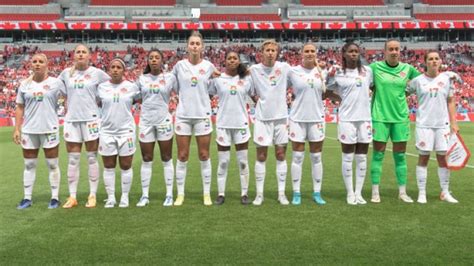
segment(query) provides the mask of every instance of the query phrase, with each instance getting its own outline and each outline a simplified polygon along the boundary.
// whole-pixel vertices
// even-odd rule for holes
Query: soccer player
[[[31,60],[31,69],[33,73],[29,78],[21,82],[17,95],[16,120],[16,125],[13,135],[13,139],[16,144],[21,144],[23,149],[24,165],[23,179],[24,191],[24,197],[18,205],[16,209],[26,209],[32,205],[32,196],[33,188],[36,177],[36,168],[39,149],[43,148],[45,155],[49,173],[49,178],[52,194],[48,209],[54,209],[60,206],[59,198],[60,172],[58,163],[59,143],[59,125],[57,111],[59,95],[64,91],[64,85],[59,79],[48,76],[48,60],[45,54],[34,54]]]
[[[288,78],[291,67],[286,63],[276,61],[279,51],[279,44],[274,40],[265,40],[261,46],[260,51],[262,55],[262,62],[250,68],[251,76],[255,87],[255,91],[253,99],[256,103],[256,108],[254,130],[254,141],[257,146],[257,159],[255,165],[256,187],[256,197],[252,204],[257,205],[262,205],[264,198],[264,183],[266,172],[266,163],[268,147],[275,144],[276,169],[278,188],[278,200],[281,205],[289,205],[285,192],[287,169],[287,164],[285,160],[286,146],[288,142],[288,131],[287,127],[288,119],[288,111],[286,99],[288,84]]]
[[[99,109],[96,102],[97,92],[97,86],[111,78],[103,71],[92,66],[89,66],[91,55],[90,51],[87,46],[80,44],[74,49],[74,65],[62,71],[59,77],[64,83],[66,88],[65,96],[67,97],[66,104],[67,111],[64,126],[64,137],[68,154],[68,166],[67,171],[69,191],[70,195],[63,207],[64,208],[72,208],[77,206],[77,190],[80,173],[80,160],[82,145],[84,142],[87,153],[88,163],[88,171],[90,191],[85,207],[92,208],[96,206],[96,196],[99,180],[99,165],[97,159],[97,155],[100,121]]]
[[[372,140],[372,126],[370,106],[370,88],[372,85],[372,72],[370,68],[362,65],[360,57],[360,48],[356,43],[348,42],[342,48],[342,68],[333,67],[328,77],[328,92],[334,91],[341,99],[341,104],[339,108],[338,139],[341,143],[342,153],[342,174],[347,193],[347,203],[351,205],[362,204],[367,204],[362,195],[362,190],[366,174],[368,146]],[[354,157],[356,162],[356,186],[354,192],[353,183],[353,166]]]
[[[101,106],[102,114],[102,124],[100,129],[99,148],[99,152],[102,157],[104,166],[103,177],[106,190],[108,197],[104,206],[106,208],[112,208],[116,206],[115,189],[115,169],[118,157],[119,164],[121,171],[121,180],[122,192],[119,207],[124,208],[129,207],[129,193],[133,178],[133,170],[132,166],[133,156],[136,150],[135,121],[131,109],[139,94],[139,89],[135,84],[123,79],[125,68],[125,64],[123,60],[119,58],[115,58],[110,62],[109,69],[111,80],[100,84],[98,88],[98,99]]]
[[[152,49],[148,54],[148,58],[147,65],[143,73],[139,78],[137,84],[140,89],[142,98],[142,104],[139,127],[139,137],[142,156],[141,174],[142,196],[140,200],[137,204],[137,207],[142,207],[149,204],[149,188],[152,175],[152,170],[155,142],[158,142],[160,149],[160,154],[164,172],[164,178],[166,186],[166,196],[162,206],[173,206],[173,192],[174,170],[172,158],[173,122],[168,109],[168,105],[171,95],[172,90],[177,87],[177,82],[175,76],[170,73],[163,73],[162,68],[164,58],[162,53],[156,49]]]
[[[305,150],[305,141],[309,142],[313,184],[313,199],[317,204],[322,205],[326,203],[321,196],[321,190],[323,174],[323,168],[321,156],[323,141],[325,137],[325,121],[324,108],[322,96],[325,91],[325,84],[322,69],[316,64],[317,51],[316,46],[311,43],[306,43],[302,49],[302,65],[293,67],[289,75],[289,80],[292,85],[294,98],[289,117],[289,137],[292,142],[293,158],[292,157],[291,171],[293,190],[293,195],[292,204],[297,205],[301,205],[301,194],[300,189],[302,172]]]
[[[225,202],[225,188],[230,157],[230,149],[232,144],[235,144],[236,151],[239,168],[241,187],[241,203],[245,205],[249,204],[248,193],[249,172],[248,165],[248,142],[251,136],[249,126],[248,116],[246,108],[246,96],[251,96],[253,89],[253,83],[251,78],[247,73],[247,69],[240,61],[239,54],[231,51],[226,53],[225,58],[225,72],[219,77],[212,80],[210,90],[210,95],[217,95],[219,99],[219,108],[217,114],[217,140],[218,156],[219,160],[217,176],[218,190],[218,196],[215,202],[218,206]]]
[[[395,170],[399,191],[399,199],[407,203],[412,203],[413,201],[406,193],[407,174],[406,151],[406,144],[410,137],[410,125],[408,108],[405,91],[408,81],[416,77],[421,74],[414,67],[408,64],[400,62],[400,42],[393,39],[385,41],[384,50],[384,60],[370,64],[372,70],[374,83],[371,109],[373,128],[373,155],[371,165],[372,193],[371,201],[376,204],[381,202],[379,190],[380,178],[382,171],[382,166],[387,142],[390,138],[393,144],[393,156],[395,164]]]
[[[447,168],[446,159],[446,155],[450,133],[457,133],[459,130],[456,119],[456,107],[453,87],[451,85],[450,74],[455,74],[446,72],[440,73],[439,70],[442,62],[438,52],[434,51],[428,51],[424,57],[426,68],[424,75],[419,76],[409,83],[409,92],[417,95],[419,106],[416,115],[416,144],[419,154],[418,164],[416,168],[416,175],[419,192],[417,203],[427,203],[426,195],[427,167],[429,160],[431,151],[435,151],[438,164],[438,173],[441,189],[440,199],[450,203],[459,203],[449,192],[449,184],[450,172]]]
[[[203,185],[203,201],[206,206],[212,205],[210,194],[211,179],[212,173],[211,161],[209,156],[210,142],[212,130],[211,117],[211,109],[210,100],[208,92],[209,82],[216,69],[212,63],[202,58],[202,54],[204,47],[202,35],[198,32],[192,32],[187,42],[188,58],[178,62],[173,69],[173,73],[176,77],[178,82],[178,89],[179,103],[177,107],[176,114],[175,129],[178,152],[178,157],[176,168],[177,197],[174,206],[182,206],[184,199],[185,182],[191,137],[194,134],[196,138],[198,149],[198,153],[201,166],[201,174]]]

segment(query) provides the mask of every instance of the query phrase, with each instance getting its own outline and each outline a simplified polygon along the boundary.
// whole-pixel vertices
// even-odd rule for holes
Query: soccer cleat
[[[28,208],[32,206],[32,201],[28,199],[22,199],[18,205],[17,204],[17,209],[20,210]]]
[[[280,194],[278,197],[278,202],[282,205],[289,205],[289,202],[285,194]]]
[[[49,209],[55,209],[59,207],[60,205],[60,201],[58,199],[52,198],[49,203],[48,208]]]
[[[241,204],[244,205],[249,205],[251,202],[248,197],[247,195],[243,195],[242,197],[241,195]]]
[[[380,203],[381,201],[380,194],[377,192],[372,191],[372,195],[371,200],[372,203]]]
[[[104,208],[114,208],[116,204],[116,202],[115,198],[110,198],[106,200],[106,204],[105,202]]]
[[[406,203],[413,203],[413,201],[411,197],[410,197],[405,193],[401,193],[403,194],[399,194],[399,199]]]
[[[419,192],[419,193],[418,197],[417,202],[421,204],[426,204],[427,202],[426,193],[424,192]]]
[[[458,199],[457,201],[449,192],[442,192],[440,195],[440,200],[445,201],[449,203],[458,203]]]
[[[348,194],[347,195],[346,200],[347,204],[351,205],[355,205],[357,204],[356,197],[354,193],[350,193]]]
[[[225,197],[223,195],[219,195],[216,199],[215,203],[216,205],[220,205],[224,204],[225,200]]]
[[[73,208],[74,207],[78,205],[78,203],[76,199],[72,197],[69,197],[66,202],[62,207],[62,208],[67,209]]]
[[[128,195],[126,195],[122,194],[119,205],[120,208],[125,208],[129,207],[129,200]]]
[[[210,196],[209,194],[205,194],[204,196],[203,194],[203,202],[205,206],[210,206],[212,205],[212,201]]]
[[[94,195],[89,195],[87,202],[85,205],[86,208],[95,208],[96,206],[96,196]]]
[[[357,204],[362,205],[368,204],[367,203],[367,201],[361,196],[363,195],[357,195],[356,193],[355,199]]]
[[[149,204],[149,200],[148,197],[142,196],[139,201],[136,205],[138,207],[144,207],[148,205]]]
[[[257,195],[254,201],[253,200],[253,205],[258,206],[262,205],[262,204],[264,200],[263,194],[257,194]]]
[[[173,206],[173,197],[171,196],[166,196],[164,202],[163,201],[163,206],[167,207],[172,206]]]
[[[179,206],[183,205],[184,199],[184,195],[178,195],[174,203],[174,206]]]
[[[301,192],[294,192],[293,194],[292,203],[291,201],[292,205],[301,205]]]
[[[313,200],[319,205],[325,205],[326,203],[326,201],[322,199],[321,194],[320,192],[313,192]]]

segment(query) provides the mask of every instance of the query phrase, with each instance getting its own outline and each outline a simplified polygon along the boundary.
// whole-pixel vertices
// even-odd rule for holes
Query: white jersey
[[[96,102],[97,96],[97,86],[102,83],[110,79],[109,75],[103,71],[91,66],[84,71],[76,70],[75,69],[71,76],[71,68],[67,68],[61,72],[58,78],[64,82],[65,86],[65,91],[64,93],[67,97],[67,111],[65,120],[69,122],[82,122],[95,120],[99,118],[99,109]]]
[[[59,130],[57,110],[58,106],[58,99],[64,89],[64,85],[61,80],[49,76],[48,78],[39,83],[38,83],[33,80],[30,81],[26,80],[22,81],[18,90],[16,101],[16,103],[24,105],[24,118],[22,128],[22,133],[35,134],[55,133]]]
[[[349,122],[364,121],[371,121],[370,87],[372,86],[373,80],[372,71],[370,67],[362,66],[365,72],[359,73],[358,69],[346,69],[345,74],[342,69],[338,68],[334,76],[333,77],[329,76],[327,79],[327,89],[333,91],[339,95],[342,100],[339,109],[339,121]]]
[[[449,127],[450,123],[447,102],[448,97],[453,97],[453,90],[450,78],[448,74],[443,72],[434,78],[429,77],[424,74],[417,77],[409,83],[408,91],[411,93],[416,93],[418,100],[418,107],[416,115],[416,126],[424,128],[442,128]]]
[[[324,78],[317,68],[307,69],[301,66],[297,66],[292,68],[289,76],[289,80],[291,84],[295,98],[292,104],[290,114],[290,119],[295,122],[324,122],[325,113],[322,96],[323,92],[323,82]]]
[[[251,95],[253,88],[253,83],[251,77],[247,76],[242,79],[237,75],[233,77],[224,73],[219,77],[214,79],[211,83],[209,94],[214,95],[218,95],[219,99],[219,108],[217,112],[217,128],[237,129],[248,128],[248,115],[246,107],[246,97]]]
[[[138,98],[139,94],[139,89],[135,84],[125,80],[119,84],[114,84],[109,81],[100,84],[98,88],[99,99],[102,105],[101,109],[102,113],[102,118],[100,130],[100,134],[113,135],[120,135],[135,134],[135,121],[131,110],[134,100]]]
[[[150,73],[139,76],[137,83],[141,93],[142,101],[140,120],[140,124],[145,125],[160,125],[165,119],[169,118],[169,110],[168,106],[170,98],[171,92],[173,89],[177,88],[177,82],[175,76],[169,72],[165,74],[161,73],[157,77]]]
[[[208,92],[210,78],[215,70],[215,68],[213,64],[206,60],[202,60],[199,64],[195,65],[191,64],[187,58],[178,62],[173,69],[173,74],[176,76],[178,84],[178,89],[179,103],[177,107],[176,116],[182,118],[189,118],[196,119],[206,118],[211,115],[211,109],[210,100]]]
[[[288,80],[289,72],[291,71],[291,67],[286,63],[279,62],[277,61],[273,67],[267,67],[262,64],[253,65],[250,69],[251,76],[255,87],[254,95],[258,95],[259,99],[256,105],[255,118],[261,121],[268,121],[282,119],[288,117],[287,96]]]

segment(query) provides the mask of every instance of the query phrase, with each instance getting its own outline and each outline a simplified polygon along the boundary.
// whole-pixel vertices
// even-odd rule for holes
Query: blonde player
[[[372,85],[372,72],[370,68],[362,65],[360,58],[360,50],[358,45],[354,43],[347,43],[342,48],[342,68],[333,68],[328,77],[328,91],[334,91],[342,100],[339,109],[338,139],[341,143],[342,149],[342,174],[347,193],[347,203],[351,205],[362,204],[367,204],[362,195],[362,189],[366,175],[367,167],[367,157],[368,147],[372,139],[372,128],[370,106],[370,88]],[[353,183],[353,172],[352,168],[354,157],[356,162],[356,186],[354,192]]]
[[[176,168],[177,198],[173,205],[178,206],[183,205],[185,184],[191,137],[194,134],[196,138],[198,149],[198,153],[201,166],[201,174],[203,185],[203,201],[206,206],[212,205],[210,194],[211,179],[212,173],[211,161],[209,157],[210,142],[212,129],[211,118],[211,108],[209,95],[208,93],[209,81],[215,69],[212,63],[202,58],[202,54],[204,47],[203,39],[200,33],[196,32],[192,32],[187,42],[188,58],[180,61],[174,66],[173,73],[177,77],[178,87],[179,103],[177,107],[176,114],[175,129],[178,152],[178,157]]]
[[[249,126],[248,116],[246,108],[246,98],[252,94],[253,86],[251,77],[247,75],[247,69],[240,61],[239,54],[231,51],[226,53],[225,58],[225,63],[226,71],[219,77],[214,79],[211,84],[210,94],[219,96],[219,108],[217,114],[217,134],[218,156],[219,160],[217,177],[218,189],[218,196],[215,202],[218,206],[225,202],[225,188],[230,157],[230,149],[232,144],[235,144],[240,176],[241,188],[241,203],[245,205],[249,204],[248,193],[249,170],[248,167],[248,141],[251,137]]]
[[[125,68],[125,64],[123,60],[119,58],[115,58],[110,62],[109,69],[111,80],[99,85],[98,90],[98,99],[101,106],[102,114],[102,124],[100,129],[99,152],[102,157],[104,166],[103,178],[108,198],[105,204],[104,208],[112,208],[116,205],[115,190],[115,169],[118,157],[119,164],[121,171],[121,180],[122,192],[119,207],[125,208],[129,206],[129,193],[133,178],[133,171],[132,167],[133,155],[136,149],[135,121],[131,109],[139,94],[139,89],[135,84],[123,79]]]
[[[451,72],[439,72],[442,62],[438,52],[434,51],[429,51],[425,54],[424,59],[426,66],[426,72],[409,83],[409,92],[417,95],[419,106],[416,115],[416,144],[419,154],[418,164],[416,168],[416,175],[419,192],[417,203],[427,203],[426,195],[427,167],[431,152],[435,150],[438,163],[438,173],[441,189],[440,199],[450,203],[459,203],[449,192],[449,184],[450,172],[447,168],[446,159],[446,155],[450,133],[456,133],[460,130],[457,124],[456,117],[454,90],[451,84],[451,76],[457,75]]]
[[[85,207],[92,208],[96,206],[96,194],[99,181],[99,165],[97,159],[97,155],[100,121],[100,116],[98,107],[96,102],[97,92],[97,86],[111,78],[103,71],[89,65],[91,56],[90,50],[85,45],[81,44],[74,49],[74,65],[62,71],[59,77],[64,83],[66,88],[66,94],[67,99],[66,104],[67,110],[64,127],[64,137],[68,154],[68,166],[67,171],[69,190],[70,196],[62,208],[72,208],[77,206],[77,190],[80,173],[80,157],[83,142],[86,148],[89,168],[88,172],[90,189],[90,193]]]
[[[289,76],[293,89],[294,99],[289,117],[289,137],[292,142],[293,158],[292,157],[291,171],[293,190],[293,195],[292,204],[297,205],[301,205],[301,195],[300,188],[306,141],[310,142],[309,143],[313,184],[313,199],[317,204],[322,205],[326,203],[321,196],[321,189],[323,174],[323,169],[321,157],[323,142],[325,135],[325,121],[324,108],[322,96],[325,91],[324,77],[322,71],[316,63],[317,50],[315,44],[310,43],[303,45],[302,52],[302,65],[297,66],[292,68]]]
[[[139,138],[142,156],[141,174],[142,196],[137,205],[140,208],[149,204],[149,188],[152,175],[152,170],[155,142],[159,144],[161,159],[164,171],[164,178],[166,186],[166,195],[163,206],[173,206],[173,192],[174,170],[172,158],[173,122],[168,109],[168,105],[170,98],[172,89],[177,88],[177,82],[175,76],[170,73],[163,73],[162,68],[164,58],[162,53],[156,49],[152,49],[148,54],[148,60],[143,75],[139,76],[138,85],[140,89],[142,98],[142,104],[139,127]]]
[[[262,205],[264,198],[264,183],[266,172],[266,163],[268,147],[275,144],[276,169],[278,188],[278,200],[281,205],[289,205],[285,192],[287,169],[287,164],[285,160],[286,146],[288,142],[288,131],[287,127],[288,113],[288,109],[286,101],[286,97],[288,85],[288,78],[291,67],[286,63],[276,61],[279,51],[279,44],[274,40],[265,40],[261,46],[262,62],[251,67],[250,72],[255,87],[255,91],[253,99],[256,103],[256,109],[254,129],[254,141],[257,146],[257,160],[255,164],[256,188],[256,197],[252,204],[257,205]]]
[[[48,209],[54,209],[60,206],[59,198],[60,172],[58,163],[59,143],[59,125],[57,111],[59,95],[64,91],[64,85],[59,79],[48,76],[48,61],[46,55],[42,54],[34,54],[31,60],[31,67],[33,75],[27,79],[21,82],[17,95],[16,104],[16,125],[13,135],[13,139],[16,144],[21,144],[23,149],[24,165],[23,179],[24,193],[24,197],[18,205],[16,209],[26,209],[32,205],[32,196],[33,188],[36,177],[36,168],[39,149],[43,147],[49,172],[49,178],[52,194]]]

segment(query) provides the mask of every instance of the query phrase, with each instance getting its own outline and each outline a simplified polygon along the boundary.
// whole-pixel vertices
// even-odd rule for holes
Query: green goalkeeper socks
[[[384,152],[376,151],[374,149],[372,159],[370,173],[371,171],[371,176],[372,184],[374,185],[378,185],[380,182],[380,178],[382,170],[382,165],[384,157]]]
[[[406,154],[403,152],[393,152],[393,156],[395,164],[395,170],[397,181],[397,182],[399,186],[406,185],[407,181],[407,169]]]

